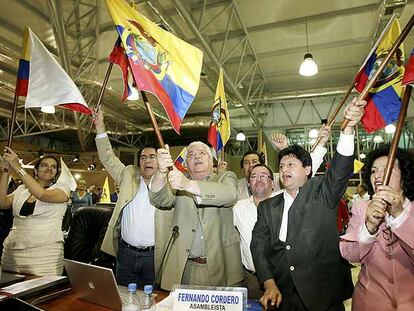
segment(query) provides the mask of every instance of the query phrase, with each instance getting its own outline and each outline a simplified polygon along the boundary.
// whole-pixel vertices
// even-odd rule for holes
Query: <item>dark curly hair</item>
[[[396,159],[398,159],[398,164],[401,172],[402,184],[402,189],[405,197],[412,201],[414,200],[414,154],[406,150],[397,147],[397,152]],[[365,160],[363,174],[363,181],[367,186],[369,195],[373,195],[374,191],[370,180],[372,167],[375,160],[383,156],[387,156],[388,157],[390,149],[390,144],[386,144],[377,149],[370,152]]]
[[[302,147],[296,144],[294,144],[280,151],[278,156],[279,164],[283,157],[291,154],[301,162],[303,167],[311,166],[311,170],[310,172],[307,176],[308,180],[312,175],[312,159],[309,152],[307,151]]]
[[[55,176],[53,180],[49,186],[48,184],[48,187],[55,183],[59,177],[61,168],[60,167],[60,162],[57,157],[56,157],[53,155],[46,155],[39,158],[34,165],[34,169],[38,170],[40,165],[43,160],[48,159],[54,159],[57,165],[57,171]],[[33,177],[35,178],[37,177],[34,170],[33,171]]]

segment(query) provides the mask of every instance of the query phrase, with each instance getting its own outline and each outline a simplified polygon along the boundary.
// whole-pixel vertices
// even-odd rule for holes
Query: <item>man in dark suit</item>
[[[354,134],[354,127],[361,119],[366,101],[358,102],[354,100],[345,110],[345,116],[350,122],[341,134],[336,153],[331,162],[331,166],[324,176],[311,178],[312,162],[309,152],[296,145],[286,148],[279,153],[279,170],[280,180],[284,187],[283,193],[260,203],[258,207],[258,218],[253,231],[251,249],[258,278],[265,288],[265,292],[260,299],[265,308],[270,303],[278,306],[284,311],[328,311],[344,310],[343,301],[352,296],[353,286],[348,263],[341,258],[339,251],[339,237],[336,225],[337,207],[340,199],[346,190],[347,182],[353,170]]]

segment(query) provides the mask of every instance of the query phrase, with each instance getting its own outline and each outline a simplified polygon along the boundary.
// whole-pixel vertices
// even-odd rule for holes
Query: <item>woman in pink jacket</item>
[[[397,156],[393,169],[389,186],[383,186],[382,183],[389,152],[389,144],[371,152],[368,156],[365,167],[365,182],[369,189],[369,193],[372,194],[371,201],[358,201],[352,208],[353,213],[346,234],[341,237],[340,248],[342,256],[352,262],[361,263],[361,269],[352,299],[352,308],[357,311],[366,310],[387,311],[391,310],[410,311],[414,310],[414,178],[414,155],[402,149],[398,149]]]

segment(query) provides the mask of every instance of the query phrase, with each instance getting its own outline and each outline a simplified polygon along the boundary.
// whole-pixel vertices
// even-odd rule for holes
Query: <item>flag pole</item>
[[[161,148],[165,148],[165,145],[159,129],[159,127],[152,109],[151,105],[148,100],[145,92],[141,90],[140,91],[141,95],[148,113],[151,122],[155,132],[158,143]]]
[[[13,108],[11,117],[11,121],[9,130],[8,137],[7,147],[12,148],[13,139],[13,135],[16,117],[17,112],[17,108],[19,97],[18,93],[17,95],[17,90],[18,82],[19,78],[17,77],[13,104]]]
[[[106,87],[107,84],[113,67],[113,63],[111,62],[109,62],[108,68],[104,78],[104,80],[100,91],[95,109],[95,111],[99,110],[101,106],[101,103]]]
[[[395,54],[397,50],[409,33],[411,29],[414,25],[414,13],[409,21],[402,31],[385,58],[377,69],[372,77],[365,86],[363,90],[358,97],[357,101],[360,101],[366,98],[370,90],[391,59],[391,57]],[[345,129],[350,121],[351,120],[345,119],[341,125],[341,130]]]
[[[348,88],[344,96],[338,105],[336,109],[331,116],[328,123],[328,126],[332,126],[335,121],[336,118],[341,109],[351,93],[355,85],[355,82],[353,81]],[[314,144],[311,149],[311,152],[313,152],[320,142],[322,138],[323,137],[318,137],[318,138]]]
[[[113,63],[111,62],[109,62],[108,68],[105,75],[101,88],[98,98],[97,103],[94,109],[95,113],[96,112],[101,108],[102,99],[111,73],[113,67]],[[94,124],[92,121],[90,128],[89,129],[89,133],[91,132]]]
[[[396,131],[393,138],[391,145],[389,154],[385,170],[383,185],[388,185],[390,180],[396,156],[398,146],[404,125],[405,119],[407,114],[408,106],[410,99],[412,89],[412,85],[406,85],[405,91],[403,96],[401,109],[400,112],[396,127]]]

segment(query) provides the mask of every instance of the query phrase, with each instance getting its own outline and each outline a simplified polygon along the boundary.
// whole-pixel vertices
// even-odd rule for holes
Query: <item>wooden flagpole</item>
[[[17,107],[19,98],[19,94],[18,96],[16,90],[18,83],[19,79],[17,76],[16,82],[14,98],[13,104],[13,108],[12,112],[10,125],[9,129],[8,138],[7,147],[12,148],[13,138],[14,129],[17,111]]]
[[[107,83],[108,83],[109,77],[111,73],[113,67],[113,63],[111,62],[109,62],[108,68],[105,75],[98,98],[97,103],[94,109],[95,112],[97,112],[101,107],[102,100],[104,93],[105,92]],[[91,132],[93,127],[94,123],[92,122],[89,129],[89,133]]]
[[[109,77],[111,73],[113,67],[113,63],[111,62],[109,62],[108,68],[104,78],[104,80],[100,91],[95,109],[95,111],[97,111],[99,110],[101,106],[101,102],[103,97],[104,91],[105,93],[107,82],[108,84]]]
[[[165,145],[159,129],[158,124],[155,117],[154,113],[153,113],[151,105],[148,100],[145,92],[141,90],[140,91],[141,95],[148,113],[151,122],[155,132],[158,143],[161,148],[165,148]]]
[[[338,105],[336,109],[331,116],[327,124],[328,126],[332,126],[338,114],[351,93],[355,85],[355,82],[353,81],[348,88],[344,96]],[[320,137],[318,137],[318,138],[312,147],[311,152],[313,152],[320,142],[322,138]]]
[[[391,145],[389,154],[385,170],[383,185],[388,185],[390,180],[396,156],[398,145],[402,132],[404,125],[405,119],[407,114],[408,106],[410,99],[412,89],[412,85],[407,85],[403,96],[401,109],[400,112],[396,127],[396,131],[393,138]]]
[[[365,87],[358,97],[357,101],[360,101],[366,98],[370,90],[380,75],[388,64],[391,59],[391,57],[395,54],[397,50],[409,33],[411,29],[414,25],[414,13],[409,21],[402,31],[392,47],[388,53],[386,57],[382,62],[372,77],[365,86]],[[345,129],[350,121],[346,119],[341,123],[341,130]]]

